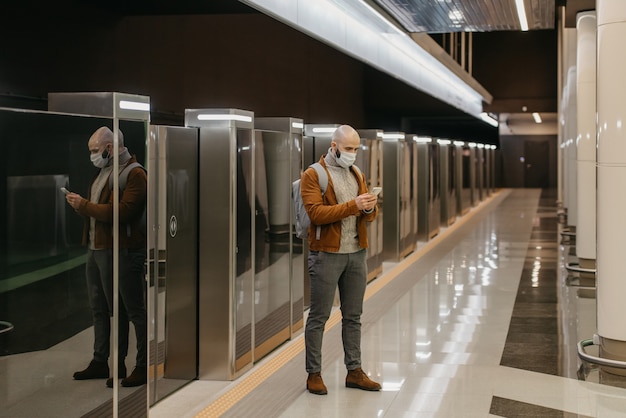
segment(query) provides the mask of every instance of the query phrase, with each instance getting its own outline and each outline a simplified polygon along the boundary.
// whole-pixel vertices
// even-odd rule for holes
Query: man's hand
[[[358,209],[368,211],[374,208],[377,202],[377,196],[370,193],[366,193],[360,195],[355,199]]]
[[[66,200],[71,207],[75,210],[78,210],[80,203],[83,198],[78,194],[72,192],[66,195]]]

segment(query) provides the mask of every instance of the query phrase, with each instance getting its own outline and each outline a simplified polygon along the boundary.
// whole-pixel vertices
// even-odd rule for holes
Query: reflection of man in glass
[[[66,197],[67,202],[86,220],[83,235],[83,244],[88,245],[86,269],[86,279],[90,306],[92,310],[95,337],[93,358],[87,368],[74,374],[74,379],[79,380],[107,378],[107,386],[112,387],[113,382],[109,375],[108,359],[110,352],[110,319],[113,309],[113,283],[112,248],[113,196],[111,176],[113,168],[113,133],[108,127],[101,127],[93,133],[88,143],[92,163],[100,170],[93,180],[86,199],[75,193],[69,193]],[[146,230],[142,218],[145,210],[147,190],[147,177],[143,168],[138,166],[130,169],[124,187],[120,181],[119,222],[119,290],[121,302],[119,306],[119,360],[118,371],[122,386],[137,386],[147,383],[147,355],[146,317],[143,270],[145,260]],[[137,340],[136,367],[128,378],[124,361],[128,350],[129,320],[133,323]],[[119,172],[124,173],[124,168],[137,161],[123,145],[123,135],[119,131]]]

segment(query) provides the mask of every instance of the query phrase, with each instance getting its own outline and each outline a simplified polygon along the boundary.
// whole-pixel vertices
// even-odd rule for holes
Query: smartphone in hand
[[[382,187],[373,187],[370,193],[374,195],[374,196],[378,196],[382,190]]]
[[[61,187],[60,190],[66,195],[70,193],[70,191],[64,187]]]

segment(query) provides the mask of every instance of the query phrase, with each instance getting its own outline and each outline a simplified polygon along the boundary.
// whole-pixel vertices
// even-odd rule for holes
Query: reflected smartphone
[[[71,192],[64,187],[61,187],[60,190],[66,195],[70,193]]]
[[[378,196],[382,190],[382,187],[373,187],[370,193],[376,196]]]

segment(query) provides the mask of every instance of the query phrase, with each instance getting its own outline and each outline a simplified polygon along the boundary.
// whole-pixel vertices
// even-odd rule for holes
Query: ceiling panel
[[[519,31],[521,28],[516,9],[515,0],[374,0],[377,4],[385,10],[403,26],[408,32],[442,33],[457,32]],[[555,25],[555,0],[524,0],[525,10],[530,30],[547,29],[553,29]]]

